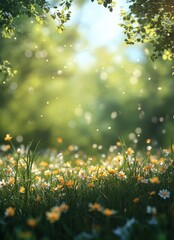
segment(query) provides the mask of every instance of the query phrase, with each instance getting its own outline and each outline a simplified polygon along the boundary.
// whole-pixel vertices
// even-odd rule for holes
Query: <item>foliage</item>
[[[1,75],[0,80],[1,85],[2,83],[2,82],[8,78],[9,77],[13,77],[17,72],[16,70],[12,70],[11,66],[8,60],[3,60],[0,64],[0,75],[1,73],[0,77]]]
[[[153,51],[152,58],[153,60],[161,56],[165,59],[172,60],[174,57],[174,5],[172,0],[159,0],[155,1],[133,0],[129,0],[130,5],[129,8],[129,12],[122,11],[122,15],[124,23],[120,25],[124,28],[127,37],[126,42],[128,44],[133,44],[136,42],[146,43],[150,43],[153,47]]]
[[[37,0],[38,1],[32,0],[24,0],[20,1],[16,0],[8,0],[6,1],[1,1],[0,6],[0,27],[1,37],[9,38],[13,36],[16,28],[15,21],[16,18],[19,18],[20,15],[26,15],[29,17],[34,17],[40,22],[44,17],[42,14],[49,11],[48,5],[47,1]]]
[[[127,39],[124,41],[128,44],[133,44],[136,42],[149,43],[153,46],[153,50],[152,59],[159,58],[157,57],[163,56],[164,59],[172,60],[174,55],[174,8],[173,1],[171,0],[145,1],[147,0],[129,0],[128,3],[130,3],[128,12],[122,10],[121,13],[124,22],[120,25],[124,28]],[[15,23],[15,19],[18,18],[22,15],[26,15],[29,17],[35,17],[36,21],[40,23],[44,23],[46,19],[45,14],[49,13],[53,19],[56,19],[58,23],[57,26],[59,32],[63,31],[65,27],[65,23],[70,19],[71,13],[70,8],[74,0],[62,0],[57,4],[55,4],[53,8],[47,0],[42,1],[40,0],[35,1],[33,0],[20,0],[22,1],[14,0],[8,0],[6,1],[1,1],[0,6],[0,27],[1,37],[12,37],[14,33],[17,26]],[[109,0],[97,0],[98,4],[102,4],[111,11],[115,5],[115,1]]]
[[[174,134],[173,121],[174,109],[170,102],[174,102],[173,90],[174,84],[171,74],[171,62],[157,61],[154,63],[149,60],[149,52],[147,48],[139,52],[145,58],[139,62],[131,62],[128,57],[132,54],[127,53],[128,49],[119,47],[118,51],[111,52],[106,48],[100,48],[91,53],[93,57],[93,63],[87,64],[83,63],[84,69],[79,64],[79,52],[83,52],[84,48],[88,47],[86,42],[77,31],[76,26],[64,32],[60,37],[56,34],[54,21],[48,27],[33,23],[25,18],[19,25],[23,35],[14,39],[3,40],[1,46],[1,52],[4,59],[11,57],[11,64],[18,70],[18,74],[10,81],[5,81],[1,83],[0,92],[0,113],[1,117],[0,128],[1,134],[7,132],[17,133],[25,139],[25,143],[32,139],[36,139],[41,140],[40,147],[65,147],[73,143],[79,146],[87,151],[91,151],[91,144],[102,145],[103,149],[99,150],[101,152],[106,149],[117,140],[118,136],[129,138],[131,143],[143,146],[146,138],[152,138],[154,144],[167,144]],[[61,136],[64,141],[60,144],[55,140]],[[85,60],[81,57],[80,64]],[[144,54],[145,51],[148,55]]]
[[[11,135],[7,133],[0,157],[0,200],[1,204],[0,209],[0,235],[2,240],[21,239],[57,239],[68,240],[73,239],[78,240],[93,239],[98,240],[127,239],[156,239],[173,239],[174,202],[173,197],[174,192],[173,187],[174,182],[173,177],[173,161],[171,149],[165,149],[160,151],[152,148],[144,153],[135,150],[126,146],[125,142],[118,142],[113,153],[107,152],[104,157],[99,154],[89,156],[79,150],[75,150],[72,145],[64,151],[55,152],[45,151],[44,154],[39,154],[36,159],[30,148],[20,146],[16,149],[11,149],[11,145],[13,140]]]

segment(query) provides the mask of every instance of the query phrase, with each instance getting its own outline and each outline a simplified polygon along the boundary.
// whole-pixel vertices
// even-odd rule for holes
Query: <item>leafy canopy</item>
[[[142,43],[150,43],[153,47],[152,60],[162,56],[164,60],[172,60],[174,57],[174,0],[157,0],[153,1],[149,0],[126,0],[129,4],[129,10],[127,11],[122,10],[121,15],[123,20],[121,24],[126,35],[125,41],[127,44]],[[17,27],[15,21],[19,16],[24,15],[31,17],[35,17],[36,21],[42,24],[46,22],[46,14],[50,14],[52,18],[57,21],[57,28],[60,33],[64,30],[66,22],[70,19],[71,13],[70,9],[72,4],[76,0],[63,0],[57,1],[57,4],[51,5],[49,0],[7,0],[0,2],[0,37],[11,38],[14,34]],[[95,1],[112,11],[115,6],[115,1],[111,0],[90,0]]]

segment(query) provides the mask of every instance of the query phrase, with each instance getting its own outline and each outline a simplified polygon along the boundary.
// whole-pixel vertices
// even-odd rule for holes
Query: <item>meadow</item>
[[[28,147],[21,146],[17,148],[13,145],[13,140],[11,134],[6,134],[4,143],[1,147],[0,166],[0,239],[4,240],[30,239],[31,240],[40,239],[44,240],[53,239],[58,239],[62,240],[67,239],[79,240],[92,239],[110,240],[115,239],[125,240],[132,239],[136,240],[145,239],[162,240],[169,239],[173,239],[174,211],[174,204],[173,200],[174,192],[174,160],[173,145],[169,146],[169,149],[154,149],[151,145],[151,139],[146,139],[146,151],[142,152],[127,146],[124,141],[118,141],[115,145],[110,147],[109,151],[105,154],[101,154],[96,150],[96,154],[89,156],[82,151],[75,145],[70,145],[64,151],[50,150],[46,150],[43,152],[37,152],[37,144],[31,142]],[[94,150],[102,146],[93,145]],[[63,139],[58,139],[60,143]]]

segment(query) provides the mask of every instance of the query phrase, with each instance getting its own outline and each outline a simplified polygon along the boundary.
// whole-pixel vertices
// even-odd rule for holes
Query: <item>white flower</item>
[[[126,224],[122,227],[117,227],[117,228],[113,230],[113,233],[119,237],[120,237],[120,240],[129,240],[130,238],[132,226],[137,223],[137,220],[134,218],[130,218],[132,219],[127,220]]]
[[[3,178],[1,182],[0,180],[0,188],[4,188],[2,187],[6,186],[6,183],[4,179]]]
[[[153,207],[148,205],[146,209],[146,212],[149,214],[156,215],[157,214],[157,210],[156,207]]]
[[[170,197],[170,193],[167,189],[163,189],[159,191],[158,195],[165,200],[166,199]]]

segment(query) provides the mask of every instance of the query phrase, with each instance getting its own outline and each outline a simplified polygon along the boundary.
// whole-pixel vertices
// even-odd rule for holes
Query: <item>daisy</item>
[[[165,200],[166,199],[170,197],[170,193],[167,189],[163,189],[159,191],[158,195]]]

